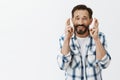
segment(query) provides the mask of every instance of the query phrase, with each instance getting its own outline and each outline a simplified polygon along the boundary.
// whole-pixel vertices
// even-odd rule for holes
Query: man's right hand
[[[67,55],[69,53],[70,49],[69,42],[70,44],[70,38],[72,37],[74,29],[73,31],[73,29],[70,25],[70,17],[66,22],[65,33],[65,37],[64,42],[62,47],[61,52],[63,55]]]
[[[65,37],[66,39],[70,39],[72,36],[74,32],[73,28],[74,27],[70,26],[70,17],[66,22],[65,33]]]

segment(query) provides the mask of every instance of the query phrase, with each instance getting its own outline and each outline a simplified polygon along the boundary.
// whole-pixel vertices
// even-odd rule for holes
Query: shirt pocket
[[[70,63],[70,68],[74,69],[77,68],[81,68],[81,58],[79,54],[75,54],[77,55],[73,55],[72,59]]]
[[[97,66],[96,61],[96,52],[94,51],[88,50],[88,53],[86,57],[86,65],[89,66],[96,67]]]

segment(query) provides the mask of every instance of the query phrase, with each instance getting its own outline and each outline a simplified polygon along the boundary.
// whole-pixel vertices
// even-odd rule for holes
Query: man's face
[[[76,10],[74,13],[74,17],[72,19],[74,27],[75,32],[77,32],[77,34],[81,34],[81,35],[88,31],[89,29],[89,25],[91,24],[92,20],[92,18],[89,18],[89,14],[87,10]]]

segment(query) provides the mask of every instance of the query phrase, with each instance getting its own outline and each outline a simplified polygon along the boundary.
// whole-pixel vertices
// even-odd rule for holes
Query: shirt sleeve
[[[111,57],[109,53],[108,52],[107,44],[105,39],[105,35],[103,35],[101,39],[102,44],[106,51],[106,53],[102,59],[101,60],[97,60],[97,62],[101,69],[105,69],[109,66],[111,59]]]
[[[109,66],[111,59],[110,55],[109,55],[107,52],[101,60],[97,60],[97,62],[101,69],[105,69]]]
[[[70,61],[71,61],[71,57],[70,52],[66,55],[63,55],[59,50],[59,54],[57,56],[57,61],[60,69],[62,70],[66,70],[69,65]]]
[[[62,37],[64,36],[60,37],[59,42],[60,48],[58,52],[57,59],[57,61],[58,65],[61,70],[66,70],[69,65],[69,64],[71,61],[71,56],[70,51],[67,55],[63,55],[61,52],[61,49],[63,45],[64,37]]]

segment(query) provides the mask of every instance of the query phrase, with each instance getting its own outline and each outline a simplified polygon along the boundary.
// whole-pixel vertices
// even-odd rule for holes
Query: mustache
[[[86,25],[82,24],[76,24],[78,25],[74,25],[74,27],[83,26],[84,27],[88,27]]]

